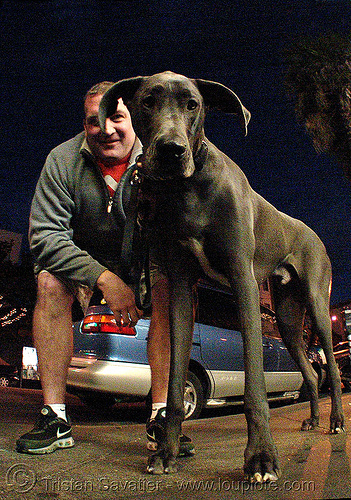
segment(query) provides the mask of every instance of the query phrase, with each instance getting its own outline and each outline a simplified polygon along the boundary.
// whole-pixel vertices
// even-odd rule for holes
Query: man
[[[94,86],[87,92],[84,102],[84,132],[55,148],[48,156],[37,185],[31,208],[29,237],[31,250],[35,259],[35,272],[37,276],[37,300],[33,317],[33,335],[38,356],[44,403],[39,420],[33,430],[21,436],[17,443],[17,451],[36,454],[50,453],[59,448],[73,447],[74,443],[69,418],[66,414],[65,398],[67,373],[73,349],[72,320],[72,305],[77,297],[84,311],[87,307],[95,289],[99,289],[114,314],[116,321],[135,326],[142,313],[136,306],[133,292],[119,277],[119,259],[121,248],[123,229],[114,214],[114,194],[119,181],[125,171],[142,151],[142,146],[134,132],[128,110],[120,99],[114,115],[107,119],[105,133],[100,128],[98,118],[99,104],[103,94],[114,84],[110,82],[103,82]],[[164,409],[166,405],[170,352],[168,328],[168,291],[166,278],[156,270],[153,274],[152,298],[153,308],[149,334],[148,353],[151,370],[153,407],[151,417],[147,423],[148,449],[156,448],[163,436]],[[193,454],[193,449],[190,439],[182,436],[183,454]]]

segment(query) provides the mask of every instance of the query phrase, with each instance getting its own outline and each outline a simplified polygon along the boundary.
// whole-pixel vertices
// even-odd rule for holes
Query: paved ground
[[[16,389],[16,397],[12,389],[0,390],[0,500],[19,500],[58,499],[62,500],[119,499],[153,500],[158,499],[266,499],[293,500],[351,498],[350,456],[351,452],[351,439],[346,435],[328,435],[330,398],[321,399],[321,425],[317,430],[306,433],[299,431],[300,423],[308,413],[308,403],[300,403],[271,409],[271,427],[279,451],[282,476],[276,483],[253,486],[244,481],[242,472],[243,456],[246,440],[246,424],[243,414],[222,416],[191,421],[184,424],[184,432],[192,436],[197,452],[195,457],[179,460],[179,471],[176,475],[150,476],[145,472],[146,462],[144,415],[140,409],[140,423],[98,421],[90,422],[87,411],[78,406],[74,429],[76,447],[44,456],[33,456],[18,454],[14,451],[14,444],[17,437],[29,428],[28,423],[40,404],[38,395],[35,407],[24,390]],[[343,401],[347,427],[351,429],[351,394],[343,394]]]

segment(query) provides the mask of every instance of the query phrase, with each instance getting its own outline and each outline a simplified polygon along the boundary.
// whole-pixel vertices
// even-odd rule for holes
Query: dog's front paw
[[[313,417],[306,419],[302,422],[301,429],[301,431],[307,431],[315,429],[319,424],[319,417]]]
[[[244,468],[245,478],[252,483],[261,483],[273,481],[277,481],[280,475],[276,451],[272,450],[268,451],[260,451],[251,453],[247,449],[245,455],[246,458]]]
[[[177,465],[175,456],[166,454],[163,450],[159,452],[154,454],[149,458],[147,468],[147,472],[154,475],[169,474],[177,472]]]

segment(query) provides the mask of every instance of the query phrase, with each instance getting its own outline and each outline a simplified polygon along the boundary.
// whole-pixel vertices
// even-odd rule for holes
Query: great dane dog
[[[198,79],[191,79],[169,71],[147,77],[140,76],[119,81],[103,97],[100,108],[100,124],[103,129],[107,117],[115,112],[118,98],[122,97],[130,111],[134,128],[144,147],[141,163],[143,197],[150,202],[149,223],[152,227],[151,250],[167,271],[170,287],[171,362],[167,405],[165,442],[149,460],[148,471],[155,474],[175,472],[182,421],[184,417],[183,397],[193,331],[193,286],[202,273],[229,286],[239,310],[245,357],[245,412],[248,429],[248,441],[245,453],[244,472],[251,481],[263,482],[277,479],[279,472],[277,453],[271,434],[263,368],[260,306],[258,284],[272,276],[276,318],[284,343],[301,370],[310,393],[311,416],[302,423],[302,430],[314,429],[319,423],[317,378],[305,353],[303,338],[303,321],[306,310],[311,319],[313,332],[317,335],[324,350],[329,368],[331,391],[330,430],[334,433],[343,431],[343,417],[340,376],[333,355],[329,309],[329,296],[331,280],[331,265],[324,246],[316,234],[302,222],[280,212],[253,190],[241,169],[204,136],[204,121],[206,112],[213,108],[238,115],[245,133],[251,115],[233,91],[219,83]]]

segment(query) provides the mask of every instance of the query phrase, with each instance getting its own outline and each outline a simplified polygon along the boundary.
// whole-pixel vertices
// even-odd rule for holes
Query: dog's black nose
[[[171,141],[159,140],[157,144],[157,149],[158,155],[166,159],[175,160],[179,160],[185,155],[186,151],[186,147],[180,144],[175,141]]]

